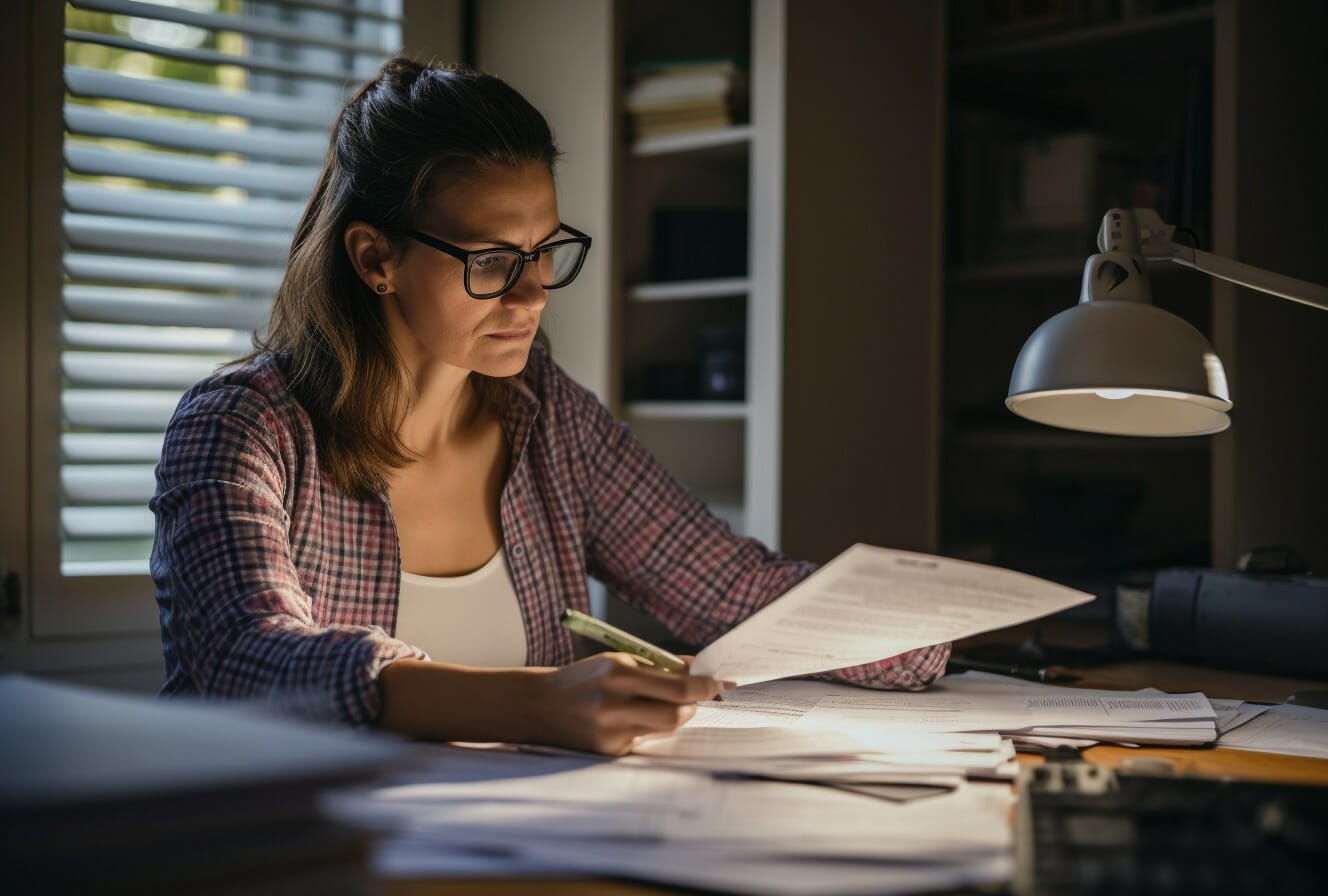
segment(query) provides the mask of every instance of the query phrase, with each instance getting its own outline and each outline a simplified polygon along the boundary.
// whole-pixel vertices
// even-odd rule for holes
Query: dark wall
[[[901,2],[791,0],[788,6],[782,504],[782,549],[797,557],[826,561],[856,540],[915,550],[935,550],[938,382],[942,133],[942,5],[924,0]]]

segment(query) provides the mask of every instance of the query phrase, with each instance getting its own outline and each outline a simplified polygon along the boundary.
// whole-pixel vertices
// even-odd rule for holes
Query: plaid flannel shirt
[[[166,671],[163,692],[259,698],[296,704],[304,712],[366,726],[376,718],[379,706],[377,675],[389,662],[425,654],[394,637],[400,578],[399,538],[386,495],[370,500],[351,499],[320,472],[312,422],[290,391],[278,359],[266,354],[248,366],[206,379],[184,394],[167,431],[151,507],[157,518],[152,560]],[[536,345],[502,426],[512,451],[511,471],[500,498],[502,538],[523,618],[529,665],[556,666],[573,661],[573,638],[558,620],[564,606],[589,611],[587,576],[595,576],[629,603],[658,619],[687,644],[706,645],[805,578],[815,567],[771,552],[756,540],[737,536],[667,472],[591,393],[576,384]],[[822,676],[873,687],[921,688],[943,673],[950,645],[942,644]]]

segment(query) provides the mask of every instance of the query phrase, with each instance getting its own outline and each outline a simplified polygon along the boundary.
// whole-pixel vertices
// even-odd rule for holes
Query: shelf
[[[945,275],[946,283],[952,285],[983,284],[1073,276],[1077,278],[1081,276],[1089,256],[1079,258],[1050,259],[978,265],[948,269]],[[1184,267],[1163,261],[1148,261],[1147,266],[1150,275],[1178,273]]]
[[[752,125],[733,125],[723,128],[681,133],[647,138],[634,142],[630,148],[631,154],[638,157],[655,156],[711,150],[730,150],[750,145],[754,131]]]
[[[644,302],[706,299],[747,295],[751,289],[751,279],[744,277],[717,279],[645,283],[637,284],[628,288],[628,298],[633,301]]]
[[[1000,263],[979,265],[947,269],[945,276],[947,283],[954,284],[983,283],[1080,275],[1088,258],[1080,259],[1055,259],[1039,261]]]
[[[956,50],[950,55],[951,67],[960,69],[1010,61],[1026,64],[1029,58],[1061,53],[1074,54],[1119,42],[1123,44],[1153,37],[1168,39],[1172,32],[1209,24],[1214,20],[1211,6],[1173,13],[1142,17],[1129,21],[1079,26],[1060,32],[995,45]]]
[[[720,401],[635,401],[627,403],[625,408],[627,416],[639,419],[700,420],[745,420],[749,413],[749,406],[744,402]]]
[[[1156,453],[1188,452],[1203,453],[1208,452],[1211,442],[1207,437],[1193,437],[1154,439],[1089,433],[1032,425],[994,424],[955,425],[946,440],[957,447],[986,450],[1065,450]]]

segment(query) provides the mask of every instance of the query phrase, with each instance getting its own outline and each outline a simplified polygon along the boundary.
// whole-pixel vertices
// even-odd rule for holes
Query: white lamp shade
[[[1014,365],[1006,405],[1011,411],[1030,420],[1059,427],[1090,432],[1140,436],[1194,436],[1220,432],[1230,426],[1226,412],[1232,407],[1222,363],[1205,337],[1189,323],[1144,301],[1096,299],[1079,303],[1047,320],[1028,338]]]

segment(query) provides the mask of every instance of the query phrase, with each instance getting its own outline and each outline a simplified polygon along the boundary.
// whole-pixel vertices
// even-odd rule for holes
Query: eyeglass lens
[[[470,291],[478,295],[501,293],[513,285],[520,273],[519,267],[522,257],[518,252],[506,250],[496,250],[472,256],[467,272]],[[585,247],[579,243],[567,243],[542,250],[533,264],[537,266],[541,285],[547,289],[558,288],[570,282],[576,275]]]

